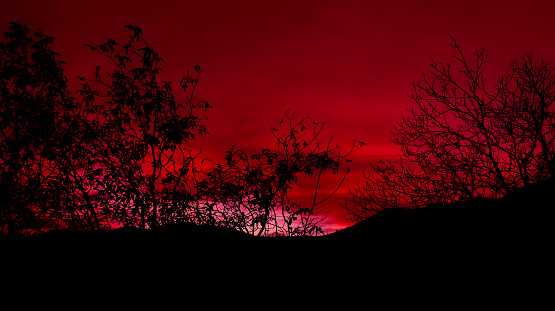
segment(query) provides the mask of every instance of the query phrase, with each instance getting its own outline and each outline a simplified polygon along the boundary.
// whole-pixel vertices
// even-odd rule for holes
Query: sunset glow
[[[326,122],[322,136],[345,148],[349,148],[355,138],[367,144],[353,154],[350,172],[336,194],[318,208],[329,215],[323,223],[324,232],[330,233],[350,225],[340,205],[348,195],[348,190],[358,183],[369,162],[398,158],[400,148],[391,142],[393,136],[390,131],[413,103],[406,93],[412,93],[412,83],[421,79],[423,72],[428,72],[432,57],[438,61],[452,61],[451,35],[469,55],[477,48],[484,47],[489,55],[486,71],[492,82],[509,68],[510,61],[532,51],[539,59],[551,60],[555,54],[553,16],[555,3],[547,1],[355,1],[154,1],[41,1],[3,1],[0,5],[0,28],[6,32],[10,21],[25,24],[31,29],[38,28],[55,38],[53,49],[60,52],[72,92],[80,86],[77,76],[92,75],[97,65],[104,66],[106,61],[82,45],[87,43],[96,44],[108,38],[124,38],[123,25],[131,24],[140,26],[149,45],[155,49],[164,60],[161,75],[164,80],[172,81],[177,100],[185,100],[177,85],[186,70],[198,65],[203,69],[195,96],[208,102],[214,108],[208,111],[206,124],[210,135],[196,138],[191,145],[205,157],[220,161],[232,146],[250,153],[276,147],[269,125],[277,125],[289,108],[302,116],[307,115],[319,122]],[[292,189],[292,197],[302,203],[313,199],[313,181],[306,180],[301,188]],[[336,188],[342,176],[330,175],[320,186],[318,197],[325,197]]]

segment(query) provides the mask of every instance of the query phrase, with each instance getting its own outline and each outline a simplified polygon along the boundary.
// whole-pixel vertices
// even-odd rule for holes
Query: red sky
[[[164,58],[163,78],[178,83],[185,70],[199,64],[204,71],[198,89],[199,97],[207,100],[214,108],[209,112],[207,125],[212,135],[201,141],[204,154],[221,160],[223,153],[233,145],[240,149],[257,150],[272,145],[269,124],[277,124],[289,107],[301,115],[308,114],[316,120],[328,122],[325,131],[341,145],[347,145],[355,138],[366,142],[367,146],[352,157],[355,163],[343,189],[344,193],[360,179],[360,171],[371,161],[395,158],[398,149],[391,142],[390,130],[412,103],[406,94],[428,68],[431,57],[441,60],[450,60],[449,36],[454,36],[465,52],[484,46],[489,53],[489,68],[495,75],[507,69],[510,61],[531,51],[540,58],[551,60],[555,52],[555,1],[349,1],[176,1],[106,0],[84,1],[42,1],[0,1],[0,32],[6,32],[10,21],[25,23],[31,28],[39,27],[46,33],[56,38],[55,47],[67,64],[66,73],[70,79],[92,73],[98,61],[83,44],[100,42],[110,38],[125,38],[123,24],[133,24],[141,27],[149,44]],[[325,228],[331,232],[348,224],[337,203],[343,199],[340,194],[323,208],[331,211]]]

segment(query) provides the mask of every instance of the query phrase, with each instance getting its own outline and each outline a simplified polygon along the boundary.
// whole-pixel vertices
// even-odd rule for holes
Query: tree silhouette
[[[82,135],[83,112],[67,90],[67,79],[64,75],[59,55],[50,48],[54,39],[42,33],[38,28],[32,36],[30,30],[23,25],[12,23],[4,36],[8,41],[0,44],[0,219],[1,235],[10,236],[21,234],[30,234],[53,228],[98,229],[100,225],[100,220],[93,206],[80,170],[87,164],[84,156],[87,152],[82,149],[87,145]]]
[[[554,113],[554,66],[544,61],[538,61],[530,54],[512,62],[510,70],[490,85],[482,72],[488,58],[484,49],[476,50],[470,59],[466,57],[453,38],[454,64],[439,63],[432,59],[431,73],[423,75],[422,80],[414,84],[414,92],[409,95],[415,104],[408,115],[393,130],[395,137],[394,142],[401,147],[400,161],[384,161],[372,165],[369,171],[365,172],[365,184],[351,191],[351,197],[344,206],[353,221],[359,221],[384,208],[399,207],[422,207],[436,203],[446,203],[476,197],[499,197],[514,189],[546,179],[553,173],[555,156],[553,143],[555,130]]]
[[[198,65],[179,82],[187,97],[182,102],[175,99],[171,83],[159,79],[161,57],[147,44],[140,27],[128,25],[124,27],[131,33],[127,41],[119,43],[112,39],[97,45],[86,44],[92,51],[107,59],[107,71],[97,66],[91,78],[80,77],[79,101],[71,96],[58,54],[49,48],[54,39],[37,30],[33,37],[26,26],[12,23],[6,35],[7,43],[0,43],[0,219],[1,236],[27,235],[60,228],[75,230],[95,230],[126,226],[150,228],[173,223],[187,222],[232,228],[255,235],[315,235],[324,233],[318,224],[326,217],[316,207],[330,198],[342,184],[344,177],[335,190],[322,195],[319,191],[321,179],[329,172],[336,174],[349,170],[349,155],[357,149],[357,140],[344,154],[339,146],[319,139],[324,125],[306,117],[297,119],[289,110],[278,127],[270,127],[277,146],[251,155],[233,148],[226,153],[224,164],[205,158],[202,172],[195,161],[200,153],[194,153],[188,143],[198,135],[208,134],[202,114],[211,107],[206,101],[196,99],[194,94],[202,71]],[[309,179],[315,183],[312,203],[303,206],[291,200],[290,191]]]
[[[196,135],[208,134],[202,119],[197,113],[204,112],[211,106],[206,102],[201,100],[195,101],[194,94],[201,72],[200,66],[195,66],[193,77],[187,69],[187,75],[180,81],[180,86],[188,96],[183,103],[176,101],[170,81],[159,81],[161,57],[147,44],[139,27],[128,25],[124,27],[131,32],[128,41],[122,44],[110,39],[99,45],[85,44],[94,52],[104,56],[111,61],[114,68],[104,78],[101,73],[101,67],[97,66],[93,79],[79,78],[84,82],[80,91],[94,128],[100,139],[95,149],[99,165],[94,189],[95,197],[113,223],[144,228],[157,226],[162,223],[173,222],[172,214],[166,210],[194,203],[188,176],[194,168],[192,162],[194,158],[188,144]]]
[[[342,154],[339,146],[331,144],[331,138],[327,143],[318,139],[325,123],[317,123],[307,116],[299,119],[289,110],[277,128],[272,126],[271,131],[276,141],[276,149],[264,149],[249,156],[247,153],[233,148],[226,153],[225,163],[212,163],[205,179],[198,183],[199,196],[205,203],[203,212],[198,214],[205,218],[195,220],[219,226],[229,227],[255,235],[313,235],[324,234],[319,224],[326,218],[314,208],[329,199],[337,190],[345,178],[341,181],[336,189],[322,198],[318,196],[320,181],[326,171],[331,171],[337,175],[342,168],[348,171],[349,155],[357,149],[355,145],[362,142],[353,141],[353,145],[346,153]],[[301,186],[301,178],[303,177],[315,178],[316,183],[311,204],[303,206],[291,200],[289,192],[295,186]]]

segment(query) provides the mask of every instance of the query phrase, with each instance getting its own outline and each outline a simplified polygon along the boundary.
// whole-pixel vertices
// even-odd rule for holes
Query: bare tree
[[[554,113],[554,67],[548,62],[538,61],[530,54],[512,62],[510,70],[493,83],[489,83],[482,71],[488,59],[484,49],[476,50],[469,59],[453,38],[454,64],[437,62],[432,59],[431,72],[414,85],[414,92],[408,96],[416,103],[393,131],[395,137],[394,142],[401,147],[400,161],[375,163],[365,174],[365,184],[351,191],[351,197],[344,206],[353,221],[359,221],[381,209],[393,207],[421,207],[436,203],[446,203],[476,197],[499,197],[516,188],[545,179],[552,174],[555,162],[554,143],[555,124]]]

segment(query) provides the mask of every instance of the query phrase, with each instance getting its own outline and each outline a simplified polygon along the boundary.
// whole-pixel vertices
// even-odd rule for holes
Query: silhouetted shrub
[[[106,75],[102,75],[101,67],[97,66],[93,79],[80,78],[83,83],[79,93],[83,96],[83,103],[99,140],[95,148],[98,165],[94,187],[95,199],[111,223],[145,228],[173,222],[179,215],[179,209],[196,203],[192,193],[190,175],[194,169],[192,153],[188,143],[198,135],[208,134],[201,114],[211,107],[206,101],[193,99],[202,70],[196,65],[193,73],[188,72],[180,81],[180,88],[188,95],[183,103],[175,99],[171,82],[159,80],[162,59],[145,41],[142,30],[138,26],[125,25],[130,34],[127,42],[119,43],[112,39],[96,46],[85,44],[94,52],[106,57],[114,66]]]
[[[344,170],[348,172],[349,155],[357,149],[355,144],[365,144],[354,140],[351,148],[342,154],[339,146],[318,139],[325,123],[316,123],[309,117],[295,118],[295,113],[288,111],[277,128],[272,126],[271,130],[276,142],[276,149],[264,149],[260,152],[249,155],[243,151],[232,149],[226,153],[225,163],[217,163],[213,161],[206,178],[197,185],[200,196],[205,203],[206,210],[201,214],[204,218],[199,222],[206,222],[221,226],[229,227],[255,235],[282,235],[295,236],[324,234],[319,224],[326,218],[315,207],[329,199],[343,183],[344,177],[335,190],[321,198],[318,194],[322,174],[327,171],[337,174]],[[313,201],[305,206],[291,200],[289,192],[295,186],[300,186],[300,180],[302,176],[316,179],[316,184],[313,190]]]
[[[94,229],[99,227],[99,219],[91,203],[85,176],[81,174],[81,170],[89,165],[86,159],[86,138],[82,135],[85,118],[82,111],[67,89],[67,79],[64,75],[59,55],[50,48],[54,40],[37,29],[34,34],[24,25],[12,23],[8,31],[3,35],[8,41],[0,43],[0,223],[1,235],[32,234],[43,230],[62,227],[69,228],[85,228]]]

